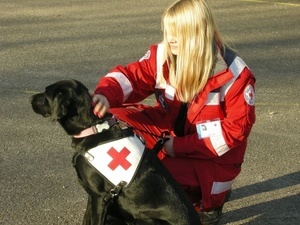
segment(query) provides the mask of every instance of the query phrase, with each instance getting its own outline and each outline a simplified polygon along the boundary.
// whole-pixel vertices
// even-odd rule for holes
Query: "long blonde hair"
[[[179,0],[170,6],[164,13],[162,17],[162,28],[164,33],[165,58],[169,64],[170,77],[169,77],[171,85],[175,88],[178,99],[183,102],[191,102],[196,95],[198,93],[203,89],[214,68],[216,56],[216,40],[220,41],[219,33],[210,8],[208,4],[205,0]],[[167,31],[170,32],[176,36],[178,44],[178,54],[173,56],[167,38]]]

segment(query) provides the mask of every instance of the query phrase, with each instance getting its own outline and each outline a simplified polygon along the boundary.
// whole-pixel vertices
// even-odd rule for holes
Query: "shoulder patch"
[[[139,61],[140,63],[142,61],[150,58],[151,52],[149,49],[145,54]]]
[[[252,85],[249,84],[245,89],[244,92],[244,98],[248,105],[253,106],[255,102],[254,87],[253,89]]]

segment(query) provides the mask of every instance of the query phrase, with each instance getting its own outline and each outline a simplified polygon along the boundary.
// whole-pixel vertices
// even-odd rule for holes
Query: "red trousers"
[[[240,173],[240,166],[229,165],[225,164],[225,165],[216,164],[213,160],[209,160],[189,158],[179,158],[165,157],[161,151],[159,157],[163,163],[183,189],[190,199],[192,203],[201,203],[203,210],[208,211],[220,207],[223,203],[228,190],[216,194],[212,194],[213,185],[214,181],[231,181]],[[161,134],[165,131],[173,132],[169,130],[169,127],[161,113],[154,108],[142,105],[136,105],[134,106],[110,109],[110,112],[115,115],[115,117],[125,122],[133,128],[135,132],[142,136],[146,143],[146,147],[152,149],[155,144],[159,139]]]

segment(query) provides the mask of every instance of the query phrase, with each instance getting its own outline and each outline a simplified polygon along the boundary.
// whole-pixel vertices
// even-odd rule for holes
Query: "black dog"
[[[99,118],[94,115],[91,105],[91,98],[86,87],[81,83],[75,80],[64,80],[55,83],[47,87],[44,93],[40,93],[32,96],[31,102],[34,112],[45,117],[49,117],[54,121],[58,121],[67,133],[73,136],[72,141],[72,145],[75,149],[75,153],[73,157],[73,163],[76,170],[80,183],[89,195],[87,207],[84,218],[83,224],[95,225],[110,224],[142,224],[195,225],[200,224],[199,217],[185,194],[156,156],[153,150],[145,150],[144,146],[130,127],[126,126],[124,122],[116,120],[112,115],[108,114],[103,118]],[[88,151],[93,149],[101,152],[110,142],[121,144],[129,140],[133,141],[135,145],[140,146],[139,150],[142,157],[138,168],[131,181],[122,181],[116,184],[100,173],[92,161],[96,156]],[[123,222],[109,222],[115,219]],[[80,136],[83,132],[87,132],[86,135]],[[113,165],[113,169],[116,169],[117,165]],[[126,142],[128,147],[132,144]],[[128,167],[130,163],[126,162]],[[89,133],[92,129],[93,133]]]

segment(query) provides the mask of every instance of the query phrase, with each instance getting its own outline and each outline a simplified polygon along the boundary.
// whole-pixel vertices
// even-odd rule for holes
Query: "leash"
[[[165,143],[165,142],[169,140],[170,139],[166,137],[170,135],[170,132],[168,131],[164,131],[160,134],[162,135],[157,135],[152,133],[148,131],[142,130],[132,126],[129,126],[134,130],[139,131],[141,133],[145,133],[157,138],[159,138],[159,139],[156,143],[152,149],[152,151],[154,151],[157,156],[162,149]]]
[[[97,124],[91,127],[87,128],[80,133],[76,135],[73,135],[74,138],[82,138],[93,135],[99,133],[101,133],[109,129],[113,126],[118,123],[120,128],[124,131],[125,130],[130,127],[134,130],[140,131],[142,133],[146,133],[154,137],[159,138],[159,139],[152,149],[156,154],[157,155],[162,149],[165,142],[169,140],[170,139],[165,137],[171,134],[167,131],[162,132],[160,136],[149,132],[144,130],[138,129],[134,127],[130,126],[125,122],[117,119],[113,116],[108,120],[106,121],[101,124]]]
[[[156,143],[152,149],[152,151],[154,151],[157,156],[158,154],[162,149],[164,145],[165,142],[169,140],[169,138],[167,136],[171,134],[167,131],[165,131],[160,134],[162,135],[157,137],[161,137],[160,138]],[[158,135],[154,135],[156,136]]]

